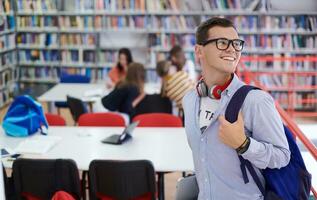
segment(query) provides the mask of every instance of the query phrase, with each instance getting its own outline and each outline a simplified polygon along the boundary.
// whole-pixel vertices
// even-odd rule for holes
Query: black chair
[[[13,164],[13,178],[16,195],[18,200],[22,200],[26,194],[31,195],[37,197],[41,199],[51,199],[55,192],[61,190],[66,192],[72,195],[76,199],[81,199],[81,194],[80,183],[78,169],[76,164],[73,160],[67,159],[58,159],[54,160],[44,159],[17,159]]]
[[[146,95],[136,107],[135,106],[134,112],[132,118],[137,115],[148,113],[172,113],[172,103],[169,98],[165,97],[163,97],[159,94],[153,94],[149,95]]]
[[[88,112],[86,104],[80,99],[73,97],[67,95],[67,103],[73,118],[74,122],[77,123],[80,116],[81,115]]]
[[[155,199],[155,173],[154,168],[151,162],[147,160],[124,161],[102,160],[95,160],[90,163],[89,170],[89,176],[90,200],[96,200],[102,197],[115,198],[113,199],[123,200],[135,198],[139,198],[153,200]]]

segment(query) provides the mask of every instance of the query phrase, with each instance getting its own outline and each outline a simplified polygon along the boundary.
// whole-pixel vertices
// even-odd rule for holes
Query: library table
[[[78,98],[85,102],[90,104],[90,105],[101,97],[109,93],[111,90],[107,89],[104,83],[90,83],[86,84],[80,83],[58,83],[53,87],[36,99],[39,101],[45,103],[47,103],[48,107],[48,112],[52,112],[54,108],[54,102],[61,101],[66,101],[66,97],[67,95]],[[145,86],[145,92],[148,94],[152,94],[159,93],[160,91],[160,87],[161,87],[159,83],[146,83]]]

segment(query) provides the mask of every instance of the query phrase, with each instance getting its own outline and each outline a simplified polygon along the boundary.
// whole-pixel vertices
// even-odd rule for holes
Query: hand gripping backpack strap
[[[238,118],[238,115],[240,110],[247,95],[251,90],[256,90],[260,88],[248,85],[244,85],[239,88],[234,94],[232,98],[229,103],[225,112],[225,119],[231,123],[235,122]],[[251,175],[257,186],[263,195],[265,194],[265,189],[261,182],[252,165],[249,161],[244,159],[242,156],[238,155],[241,164],[240,166],[243,177],[245,183],[248,183],[249,181],[246,171],[246,167],[248,169]]]

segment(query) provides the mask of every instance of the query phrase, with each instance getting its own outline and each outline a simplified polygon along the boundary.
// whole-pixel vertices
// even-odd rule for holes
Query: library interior
[[[242,157],[256,169],[262,182],[269,188],[269,181],[265,174],[267,169],[274,168],[278,171],[288,167],[294,160],[293,148],[288,138],[278,132],[284,125],[291,134],[303,166],[311,175],[305,197],[289,197],[300,183],[291,188],[284,189],[289,196],[278,199],[317,199],[317,0],[99,0],[0,0],[0,141],[2,169],[0,175],[0,199],[103,199],[165,199],[169,200],[204,199],[256,199],[255,195],[259,194],[258,199],[264,199],[264,195],[248,168],[246,173],[251,183],[244,183],[243,162],[237,158]],[[237,104],[237,117],[231,124],[227,117],[230,103],[239,87],[244,84],[256,86],[241,104],[242,121]],[[235,146],[229,143],[225,132],[241,122],[243,140]],[[234,65],[233,71],[228,75],[229,68],[219,69],[212,62]],[[289,164],[282,166],[273,162],[281,163],[281,152],[290,156]],[[226,171],[233,176],[229,184],[222,175],[216,173]],[[265,136],[257,138],[259,133],[269,131]],[[228,166],[217,167],[226,163],[233,163]],[[256,159],[262,153],[263,158]],[[241,186],[234,188],[238,182]]]

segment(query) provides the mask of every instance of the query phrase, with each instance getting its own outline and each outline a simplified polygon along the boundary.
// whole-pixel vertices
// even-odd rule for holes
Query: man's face
[[[235,71],[241,55],[241,51],[236,51],[231,42],[229,46],[226,50],[220,50],[223,46],[227,45],[218,40],[218,49],[217,46],[217,42],[215,41],[211,42],[204,46],[202,45],[196,45],[196,55],[199,59],[201,63],[203,74],[209,74],[214,72],[218,72],[228,74],[234,73]],[[221,38],[225,38],[230,40],[239,39],[238,35],[235,29],[231,27],[223,27],[218,26],[211,28],[208,32],[208,37],[206,41]]]

